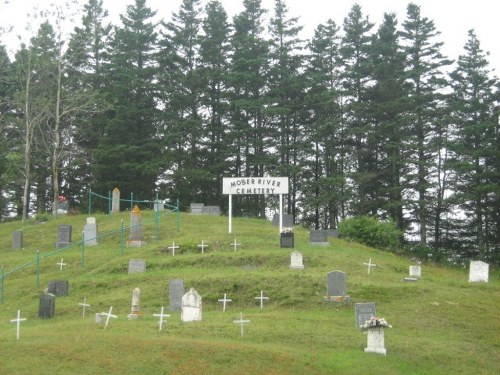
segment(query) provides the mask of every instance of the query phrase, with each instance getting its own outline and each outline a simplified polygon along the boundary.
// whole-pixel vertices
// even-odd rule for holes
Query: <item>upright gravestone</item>
[[[69,289],[69,282],[66,280],[53,280],[48,282],[47,292],[56,296],[64,296],[68,295]]]
[[[220,216],[221,213],[220,206],[204,206],[201,213],[214,216]]]
[[[120,191],[117,187],[113,190],[112,195],[112,207],[111,211],[112,213],[116,213],[120,212]]]
[[[419,278],[421,277],[421,266],[417,265],[411,265],[413,266],[409,266],[409,275],[410,277]]]
[[[127,246],[132,247],[140,247],[145,245],[143,233],[142,228],[142,216],[140,208],[136,204],[131,212],[131,223],[129,240],[127,242]]]
[[[358,328],[363,325],[364,325],[366,321],[372,319],[370,318],[376,317],[376,312],[375,303],[371,302],[367,302],[369,303],[356,303],[355,306],[355,319],[356,325]]]
[[[327,236],[327,232],[324,230],[311,230],[310,233],[310,244],[317,245],[326,246],[329,244]]]
[[[293,227],[293,223],[294,219],[293,215],[292,215],[284,213],[282,215],[282,226],[286,228],[290,228]],[[272,221],[272,225],[275,226],[279,226],[279,214],[277,213],[273,215]]]
[[[84,226],[84,233],[85,245],[88,246],[92,246],[97,245],[97,237],[98,233],[97,230],[97,226],[95,217],[90,217],[86,219],[88,220]]]
[[[191,203],[190,206],[190,213],[193,214],[203,214],[204,203]]]
[[[182,303],[182,298],[185,293],[183,279],[174,279],[169,281],[169,307],[171,311],[180,311]]]
[[[23,232],[19,230],[17,230],[12,233],[12,242],[13,250],[18,250],[22,249],[23,245]]]
[[[328,229],[324,230],[327,232],[327,237],[338,238],[340,237],[338,229]]]
[[[202,298],[194,288],[190,288],[190,290],[182,297],[181,314],[181,319],[183,322],[200,321],[202,320]]]
[[[56,246],[57,248],[61,248],[70,245],[71,241],[72,233],[72,226],[63,224],[62,225],[58,225],[58,228]]]
[[[327,296],[325,296],[325,301],[330,302],[346,302],[350,300],[350,298],[346,292],[346,273],[344,272],[335,270],[328,273],[327,276]]]
[[[54,316],[55,312],[55,300],[56,298],[54,294],[46,293],[44,293],[40,295],[39,306],[39,317],[42,318],[51,318]]]
[[[165,205],[163,201],[159,200],[155,200],[154,203],[154,211],[156,212],[160,211],[164,211],[165,209]]]
[[[469,282],[488,282],[489,276],[489,264],[481,261],[471,261],[470,263],[469,278]]]
[[[290,264],[289,268],[292,269],[296,269],[300,270],[304,269],[302,253],[297,251],[293,251],[291,254]]]
[[[141,290],[138,288],[134,288],[132,296],[131,308],[131,312],[128,316],[128,319],[131,320],[136,319],[143,316],[141,315],[143,315],[140,309],[140,298]]]
[[[291,231],[284,231],[280,233],[280,247],[283,248],[294,248],[294,233]]]
[[[139,273],[144,273],[146,269],[146,260],[142,259],[130,259],[129,261],[128,274]]]

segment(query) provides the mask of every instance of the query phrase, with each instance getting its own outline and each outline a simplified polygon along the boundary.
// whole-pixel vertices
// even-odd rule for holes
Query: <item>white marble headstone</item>
[[[411,265],[413,266],[409,266],[409,276],[411,277],[415,277],[420,278],[421,276],[421,266],[417,265]]]
[[[190,288],[190,290],[182,297],[181,312],[181,319],[183,322],[198,321],[202,321],[202,298],[194,288]]]
[[[365,352],[369,352],[381,354],[386,355],[386,352],[384,340],[384,329],[382,328],[367,329],[367,346],[364,350]]]
[[[291,251],[291,260],[290,258],[291,263],[289,268],[292,269],[304,269],[302,254],[302,253],[297,251],[293,251],[292,253]]]
[[[481,261],[471,261],[470,263],[469,278],[469,282],[488,282],[489,274],[489,264]]]

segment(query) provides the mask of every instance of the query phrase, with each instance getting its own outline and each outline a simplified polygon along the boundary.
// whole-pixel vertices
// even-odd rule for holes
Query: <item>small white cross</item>
[[[90,305],[86,303],[86,297],[84,297],[84,299],[83,303],[79,303],[80,307],[81,305],[83,309],[82,313],[82,317],[85,317],[85,313],[86,307],[90,307]]]
[[[263,300],[268,300],[269,298],[270,297],[265,297],[263,296],[263,292],[262,289],[259,297],[256,297],[254,298],[260,300],[260,308],[262,311],[263,307]]]
[[[9,320],[13,323],[16,323],[17,327],[16,332],[16,339],[19,340],[20,334],[20,322],[26,320],[26,318],[21,318],[20,315],[20,310],[18,310],[17,313],[17,319],[15,319]]]
[[[372,263],[371,262],[371,258],[370,258],[368,263],[363,263],[363,264],[368,266],[368,274],[370,274],[371,267],[375,267],[377,265]]]
[[[201,247],[201,251],[203,255],[204,253],[204,248],[209,246],[203,242],[205,241],[203,239],[201,243],[202,244],[197,245],[200,249]]]
[[[113,307],[111,306],[108,313],[101,312],[101,315],[105,315],[107,316],[105,324],[105,327],[103,328],[107,328],[109,321],[110,318],[117,318],[117,316],[111,314]]]
[[[58,263],[56,264],[60,266],[60,271],[62,271],[64,265],[65,266],[67,264],[63,262],[63,258],[60,259],[62,260]]]
[[[223,312],[225,312],[226,307],[226,303],[232,301],[231,299],[227,299],[226,294],[225,292],[224,294],[224,298],[222,299],[218,299],[218,301],[223,303]]]
[[[240,319],[238,320],[234,320],[233,323],[238,324],[240,324],[240,333],[242,337],[244,334],[244,324],[250,323],[250,320],[243,320],[243,315],[240,311]]]
[[[167,248],[172,250],[172,255],[175,256],[175,249],[178,249],[179,247],[180,246],[176,246],[174,241],[172,245],[173,246],[171,246]]]
[[[163,325],[164,321],[163,320],[164,317],[170,317],[170,315],[168,314],[164,314],[164,308],[162,305],[160,314],[153,314],[153,316],[161,317],[160,318],[159,325],[159,329],[161,332]]]
[[[237,242],[235,238],[234,241],[231,245],[233,246],[234,250],[235,251],[236,251],[237,247],[238,246],[242,245],[238,243]]]

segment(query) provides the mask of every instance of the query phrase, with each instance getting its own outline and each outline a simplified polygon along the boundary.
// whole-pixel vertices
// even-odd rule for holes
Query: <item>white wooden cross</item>
[[[172,249],[172,255],[175,256],[175,249],[178,249],[179,247],[180,246],[176,246],[174,241],[172,245],[173,246],[168,247],[168,249]]]
[[[26,318],[21,318],[20,315],[20,310],[18,310],[17,313],[17,318],[15,319],[9,320],[13,323],[16,323],[17,328],[16,329],[16,339],[19,340],[20,334],[20,322],[26,320]]]
[[[243,315],[240,311],[240,319],[238,320],[234,320],[233,323],[238,324],[240,324],[240,333],[242,337],[244,334],[244,324],[250,323],[250,320],[243,320]]]
[[[117,316],[111,314],[113,307],[111,306],[108,313],[101,312],[101,315],[105,315],[107,316],[105,324],[105,327],[103,328],[107,328],[109,321],[110,318],[117,318]]]
[[[80,307],[81,305],[83,309],[82,313],[82,317],[85,317],[85,313],[86,307],[90,307],[90,305],[86,303],[86,297],[84,297],[84,299],[83,303],[79,303]]]
[[[260,308],[262,311],[263,307],[263,300],[268,300],[269,298],[270,297],[265,297],[263,296],[263,292],[262,289],[259,297],[256,297],[254,298],[260,300]]]
[[[62,260],[58,263],[56,264],[60,266],[60,271],[62,271],[64,265],[65,266],[67,264],[63,262],[63,258],[60,259]]]
[[[370,258],[368,263],[363,263],[363,264],[368,266],[368,274],[370,274],[371,267],[375,267],[377,265],[372,263],[371,262],[371,258]]]
[[[203,255],[204,253],[204,248],[209,246],[203,242],[205,241],[203,239],[201,243],[202,244],[197,245],[200,249],[201,247],[201,251]]]
[[[237,243],[236,238],[235,238],[233,243],[231,245],[233,246],[234,250],[235,252],[237,248],[237,246],[241,246],[241,244]]]
[[[232,301],[231,299],[227,299],[226,294],[225,292],[224,294],[224,298],[222,299],[218,299],[218,301],[223,303],[223,312],[225,312],[226,307],[226,303]]]
[[[163,320],[164,317],[170,317],[170,315],[168,314],[164,314],[164,308],[162,305],[161,310],[162,311],[158,314],[153,314],[153,316],[155,316],[160,317],[159,326],[159,331],[161,331],[163,326],[164,321]]]

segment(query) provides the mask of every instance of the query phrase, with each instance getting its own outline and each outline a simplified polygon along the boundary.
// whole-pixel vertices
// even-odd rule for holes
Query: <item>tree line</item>
[[[230,19],[219,1],[184,0],[167,21],[155,22],[156,12],[143,0],[135,0],[120,17],[120,24],[111,24],[102,0],[88,0],[81,12],[81,21],[68,36],[61,31],[67,13],[60,7],[47,14],[27,45],[22,43],[12,59],[0,43],[0,189],[0,213],[3,219],[15,216],[24,220],[33,214],[57,209],[60,196],[66,196],[72,208],[86,211],[89,190],[105,196],[116,187],[145,201],[159,196],[172,202],[178,199],[186,207],[194,201],[227,208],[227,197],[222,195],[222,177],[249,176],[289,176],[289,191],[283,207],[299,224],[312,228],[336,228],[343,218],[366,215],[390,221],[403,232],[402,243],[414,252],[423,252],[436,259],[479,259],[498,263],[500,236],[500,83],[489,68],[488,53],[482,50],[474,30],[469,30],[463,52],[454,62],[442,54],[443,43],[433,20],[424,17],[418,4],[408,3],[406,17],[400,22],[394,13],[385,13],[377,29],[356,3],[339,26],[331,19],[317,26],[311,39],[303,41],[298,18],[290,15],[285,1],[275,0],[273,10],[262,9],[261,0],[242,0],[243,10]],[[277,197],[250,195],[233,198],[234,214],[263,217],[278,206]]]

